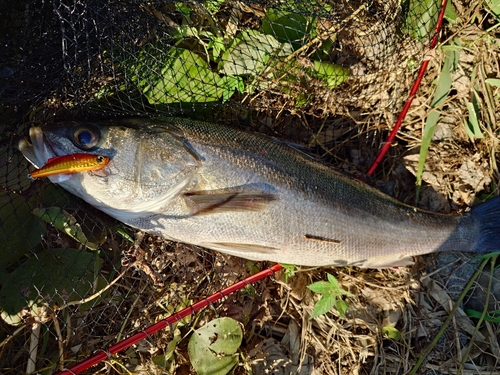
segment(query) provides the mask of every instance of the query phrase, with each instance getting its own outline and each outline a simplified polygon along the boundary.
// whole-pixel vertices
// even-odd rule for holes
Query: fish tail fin
[[[471,250],[473,252],[491,252],[500,251],[500,196],[497,196],[471,208],[470,216],[478,227],[478,234]]]

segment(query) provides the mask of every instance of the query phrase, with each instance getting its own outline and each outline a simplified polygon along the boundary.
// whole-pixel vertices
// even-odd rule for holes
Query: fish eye
[[[73,134],[73,143],[79,148],[83,150],[90,150],[98,144],[100,140],[100,132],[96,128],[89,126],[83,126],[85,127],[80,127],[75,130]]]

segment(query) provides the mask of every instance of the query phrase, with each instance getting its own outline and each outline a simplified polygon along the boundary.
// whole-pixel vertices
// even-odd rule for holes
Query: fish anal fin
[[[265,208],[271,202],[277,200],[277,195],[265,192],[237,190],[221,189],[222,190],[197,191],[184,194],[185,202],[191,210],[191,215],[198,215],[224,212],[247,211],[259,211]]]

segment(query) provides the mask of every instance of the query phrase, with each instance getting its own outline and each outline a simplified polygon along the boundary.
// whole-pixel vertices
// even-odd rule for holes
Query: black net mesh
[[[0,271],[0,367],[2,374],[18,374],[23,372],[52,373],[75,362],[240,279],[266,266],[137,233],[46,181],[28,179],[29,164],[16,148],[18,138],[26,136],[30,126],[58,120],[102,119],[117,116],[175,115],[243,127],[306,145],[330,163],[356,174],[365,171],[405,100],[433,32],[440,6],[437,2],[399,1],[237,1],[221,0],[193,1],[1,1],[0,6]],[[235,316],[256,336],[247,337],[248,348],[259,338],[275,335],[282,317],[280,284],[271,278],[228,298],[216,305],[106,362],[108,373],[190,371],[184,338],[194,321],[206,321],[217,315]],[[263,311],[274,318],[275,331],[269,329]],[[327,355],[332,363],[343,357],[341,352]],[[347,360],[336,369],[351,368]],[[245,374],[245,365],[237,369]]]

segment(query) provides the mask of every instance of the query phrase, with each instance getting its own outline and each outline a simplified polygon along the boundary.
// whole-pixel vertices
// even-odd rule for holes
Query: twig
[[[38,344],[40,335],[41,327],[41,323],[37,320],[32,326],[30,338],[29,357],[26,369],[26,374],[30,374],[36,371],[36,365],[38,348]],[[43,308],[46,306],[42,307]]]
[[[116,283],[119,279],[123,277],[124,275],[128,270],[128,268],[127,268],[118,275],[112,282],[102,289],[90,296],[81,300],[67,302],[67,303],[59,307],[55,307],[55,311],[60,311],[70,306],[83,304],[92,300],[100,296],[107,290]]]
[[[119,332],[117,336],[117,340],[120,341],[127,324],[130,317],[134,310],[134,308],[139,301],[147,285],[148,284],[145,284],[143,290],[138,293],[137,297],[134,301],[125,317],[125,318],[122,323],[122,325]]]
[[[57,317],[54,317],[53,321],[58,343],[59,353],[59,371],[61,371],[65,368],[63,366],[64,360],[64,341],[62,336],[59,322]]]
[[[2,348],[11,340],[23,331],[26,327],[25,325],[24,325],[20,327],[15,331],[14,330],[13,334],[4,339],[0,344],[0,348]]]

